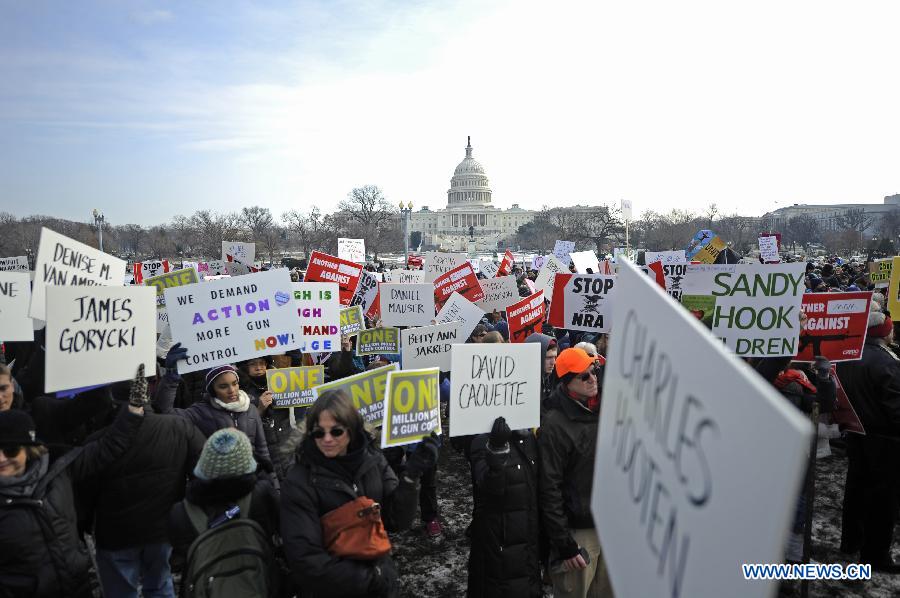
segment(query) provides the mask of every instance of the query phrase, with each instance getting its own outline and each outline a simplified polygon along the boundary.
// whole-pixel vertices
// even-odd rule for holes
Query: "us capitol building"
[[[484,167],[472,157],[473,150],[470,137],[465,150],[465,157],[455,169],[447,195],[447,209],[431,210],[426,206],[410,215],[410,232],[420,232],[422,236],[422,249],[437,249],[449,251],[491,251],[498,249],[498,243],[514,235],[519,227],[534,218],[535,211],[522,209],[516,204],[503,211],[492,204],[492,194]]]

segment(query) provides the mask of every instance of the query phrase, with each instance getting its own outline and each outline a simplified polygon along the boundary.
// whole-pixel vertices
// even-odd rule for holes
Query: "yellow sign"
[[[398,371],[390,372],[387,377],[387,392],[385,402],[385,424],[382,429],[382,447],[400,446],[417,442],[433,432],[441,433],[440,419],[439,368]]]
[[[900,256],[894,256],[892,259],[892,266],[887,301],[888,299],[888,309],[891,314],[900,314]]]
[[[359,331],[357,338],[356,352],[357,356],[385,354],[400,354],[400,333],[399,328],[389,328],[376,328]]]
[[[317,397],[327,390],[343,390],[351,399],[366,421],[376,425],[381,425],[384,413],[384,398],[388,372],[397,370],[397,363],[386,366],[337,380],[317,386],[313,389]]]
[[[315,386],[321,385],[324,381],[324,365],[312,366],[294,367],[279,369],[271,369],[266,371],[267,387],[273,394],[273,404],[275,408],[307,407],[315,401],[315,395],[312,390]]]
[[[167,288],[183,286],[199,282],[197,272],[192,268],[184,268],[145,279],[144,284],[148,286],[155,286],[157,289],[157,305],[165,305],[164,294],[164,289]]]
[[[725,243],[720,237],[716,236],[691,259],[703,263],[712,264],[716,263],[718,256],[726,247]]]
[[[888,259],[876,260],[869,263],[869,277],[872,284],[877,288],[884,288],[889,287],[892,270],[892,259]]]
[[[340,310],[340,332],[342,335],[351,336],[357,335],[359,331],[365,329],[365,323],[361,305],[357,305]]]

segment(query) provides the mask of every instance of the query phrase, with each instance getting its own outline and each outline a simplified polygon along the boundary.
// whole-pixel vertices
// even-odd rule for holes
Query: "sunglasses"
[[[319,440],[324,438],[328,434],[333,438],[339,438],[345,433],[345,429],[338,427],[334,427],[328,432],[326,430],[319,428],[312,431],[311,435],[313,439]]]
[[[581,374],[581,375],[577,376],[577,379],[582,380],[580,381],[586,382],[592,377],[596,379],[596,373],[592,370],[587,372]]]
[[[17,457],[23,448],[22,446],[5,446],[0,449],[5,458],[10,459]]]

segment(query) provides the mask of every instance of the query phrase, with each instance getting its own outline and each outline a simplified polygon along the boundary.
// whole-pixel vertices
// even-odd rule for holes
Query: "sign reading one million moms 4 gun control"
[[[187,359],[178,363],[178,372],[183,373],[206,369],[219,365],[271,354],[279,354],[301,347],[300,331],[302,324],[293,296],[293,286],[287,269],[278,269],[181,287],[167,288],[164,292],[173,342],[180,342],[188,351]]]

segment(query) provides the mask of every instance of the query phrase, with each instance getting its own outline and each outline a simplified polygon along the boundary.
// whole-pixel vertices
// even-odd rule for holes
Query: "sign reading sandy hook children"
[[[322,283],[302,282],[292,284],[293,296],[301,322],[300,334],[301,338],[300,350],[306,352],[322,352],[339,350],[340,344],[340,307],[338,293],[338,285],[334,283]]]
[[[47,228],[42,228],[36,264],[31,303],[29,314],[34,319],[45,320],[45,295],[47,286],[55,285],[60,286],[121,286],[126,269],[126,262],[57,233]]]
[[[178,373],[191,372],[272,354],[280,354],[300,347],[302,322],[293,295],[293,284],[287,269],[279,269],[181,287],[169,288],[164,291],[173,342],[180,342],[188,351],[187,359],[178,363]]]
[[[273,393],[273,404],[274,408],[308,407],[315,401],[313,388],[324,383],[324,365],[295,367],[279,369],[266,369],[267,388]]]
[[[774,595],[776,581],[746,581],[742,574],[741,563],[782,563],[786,538],[794,515],[812,433],[808,420],[755,372],[732,355],[689,314],[665,296],[661,288],[626,261],[619,268],[618,292],[629,298],[615,309],[603,387],[603,414],[599,422],[591,508],[616,596],[647,596],[671,598],[717,596],[766,597]],[[759,430],[766,430],[766,442],[758,443]],[[754,492],[746,491],[751,479]]]
[[[309,282],[334,282],[339,285],[340,303],[348,306],[357,287],[362,270],[362,266],[346,260],[316,251],[313,251],[308,261],[308,267],[304,281]]]
[[[324,392],[330,390],[342,390],[349,396],[355,407],[361,414],[366,422],[381,425],[384,418],[384,403],[388,372],[398,370],[397,364],[393,363],[389,365],[371,370],[314,387],[314,400]]]
[[[431,324],[435,318],[435,304],[434,287],[431,283],[419,284],[404,284],[382,283],[380,291],[380,312],[382,324],[389,326],[426,326]]]
[[[806,264],[801,262],[765,265],[689,265],[682,287],[681,303],[739,356],[760,356],[771,357],[796,355],[800,330],[800,306],[805,287],[804,281]]]
[[[0,271],[0,342],[11,341],[34,341],[32,318],[27,317],[31,295],[31,284],[29,272]]]
[[[133,379],[142,363],[148,376],[155,374],[156,354],[156,305],[154,289],[142,286],[93,288],[53,286],[47,289],[46,366],[45,391],[52,392]]]
[[[401,446],[417,442],[430,435],[432,431],[441,435],[440,415],[439,368],[396,371],[387,372],[384,424],[382,428],[382,447]]]
[[[554,327],[601,333],[609,332],[613,305],[613,296],[616,280],[616,275],[584,274],[557,274],[553,289],[553,296],[550,307],[549,322]]]
[[[538,427],[540,422],[541,374],[541,362],[540,345],[536,343],[510,344],[492,344],[472,343],[453,345],[451,351],[452,366],[450,404],[450,436],[462,436],[489,432],[494,420],[502,415],[512,430]]]
[[[842,293],[804,293],[802,297],[801,311],[808,317],[800,333],[798,353],[794,361],[813,363],[815,356],[823,356],[834,362],[854,360],[861,359],[867,330],[872,292],[846,292]]]

